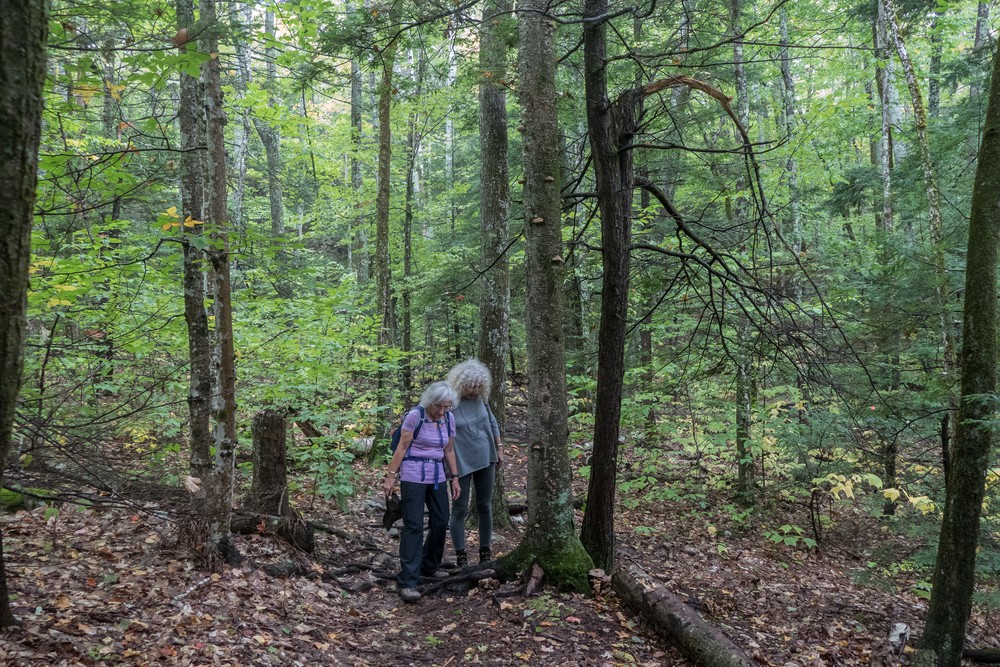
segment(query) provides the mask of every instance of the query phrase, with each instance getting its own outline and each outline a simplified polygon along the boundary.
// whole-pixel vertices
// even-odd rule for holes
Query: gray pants
[[[465,523],[468,516],[471,492],[471,488],[474,482],[476,508],[478,519],[479,543],[480,549],[490,547],[492,536],[492,499],[495,476],[495,464],[486,467],[459,478],[461,492],[459,498],[454,502],[451,513],[450,530],[452,541],[456,551],[465,551]]]

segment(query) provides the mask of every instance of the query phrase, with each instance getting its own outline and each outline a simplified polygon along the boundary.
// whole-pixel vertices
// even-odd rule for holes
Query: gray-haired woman
[[[424,411],[414,407],[402,421],[400,441],[389,465],[383,485],[384,496],[389,497],[398,478],[400,482],[400,504],[404,525],[400,538],[400,570],[397,581],[400,597],[407,602],[417,601],[422,596],[417,588],[420,576],[447,577],[448,573],[440,569],[443,558],[449,518],[448,491],[450,486],[452,501],[459,497],[459,486],[456,473],[457,468],[454,450],[455,422],[449,415],[455,402],[456,394],[447,382],[439,381],[428,386],[421,395],[420,404]],[[428,537],[423,538],[424,506],[428,513]]]
[[[492,520],[492,498],[495,479],[495,466],[503,462],[503,450],[498,424],[488,404],[492,375],[483,363],[473,358],[455,365],[448,373],[448,381],[459,397],[454,411],[456,430],[455,446],[460,493],[452,508],[450,529],[458,566],[462,567],[468,563],[465,541],[465,523],[469,509],[471,489],[474,482],[479,536],[479,562],[491,560]]]

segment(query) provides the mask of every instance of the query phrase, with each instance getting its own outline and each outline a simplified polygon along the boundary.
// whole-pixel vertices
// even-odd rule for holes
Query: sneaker
[[[482,563],[492,560],[492,555],[490,547],[481,547],[479,551],[479,562]]]
[[[402,588],[398,590],[400,597],[403,601],[408,603],[417,601],[421,599],[421,594],[416,588]]]
[[[461,568],[467,566],[468,562],[468,556],[465,550],[456,551],[456,567]]]
[[[421,575],[428,578],[439,579],[444,579],[449,578],[452,574],[442,569],[438,569],[433,571],[424,573]]]

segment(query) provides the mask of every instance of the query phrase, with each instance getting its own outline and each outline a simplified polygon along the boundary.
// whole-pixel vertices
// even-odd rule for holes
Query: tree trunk
[[[612,106],[607,94],[605,21],[598,18],[609,13],[609,2],[605,0],[585,0],[584,11],[589,20],[584,23],[584,57],[588,128],[601,222],[603,276],[599,335],[594,437],[587,506],[582,525],[581,541],[597,566],[608,572],[613,571],[615,554],[614,510],[622,392],[624,381],[624,357],[628,314],[633,177],[632,152],[622,148],[628,145],[636,128],[635,112],[638,95],[632,90]]]
[[[481,242],[480,255],[483,294],[480,305],[477,356],[490,370],[492,378],[490,404],[505,440],[507,384],[506,360],[509,346],[510,312],[509,261],[508,256],[510,203],[506,87],[500,82],[507,78],[506,65],[507,42],[503,25],[510,8],[509,0],[493,0],[487,2],[483,10],[479,56],[481,76],[479,91],[480,181]],[[498,466],[493,492],[493,515],[495,528],[510,527],[506,496],[503,466]]]
[[[28,271],[31,252],[31,232],[36,196],[38,149],[40,141],[48,30],[48,2],[44,0],[3,1],[0,5],[3,17],[0,21],[0,184],[0,200],[4,213],[0,220],[0,484],[13,440],[13,425],[22,376],[27,318]],[[0,629],[19,623],[11,611],[3,558],[2,537],[0,532]]]
[[[271,410],[263,410],[254,415],[252,422],[253,460],[253,475],[251,489],[245,505],[252,510],[272,515],[287,516],[293,514],[288,495],[287,470],[287,429],[284,414]]]
[[[997,265],[1000,242],[1000,55],[995,54],[985,129],[973,188],[967,256],[961,367],[961,393],[956,434],[950,458],[951,466],[926,624],[919,646],[922,650],[914,664],[960,666],[966,627],[971,610],[975,578],[975,566],[986,474],[992,442],[992,425],[996,412]]]
[[[564,338],[562,334],[564,265],[561,234],[561,204],[556,82],[555,23],[544,13],[549,9],[546,0],[527,0],[520,5],[519,26],[519,64],[524,154],[525,266],[526,274],[528,371],[532,401],[528,419],[529,457],[527,496],[531,512],[523,542],[500,563],[500,570],[507,575],[526,570],[537,562],[557,587],[582,592],[589,590],[588,573],[594,565],[575,532],[567,438],[568,429]]]
[[[942,345],[942,371],[943,381],[947,385],[955,381],[956,361],[955,341],[950,323],[949,306],[950,293],[949,278],[946,263],[943,227],[940,205],[940,193],[936,182],[927,127],[927,115],[924,108],[918,79],[896,21],[892,0],[882,0],[890,34],[893,40],[904,71],[911,96],[928,204],[929,222],[932,246],[931,259],[936,278],[935,286],[938,303]],[[948,408],[953,415],[957,410],[957,396],[948,387]]]
[[[737,309],[738,344],[734,352],[736,371],[736,403],[735,407],[737,476],[736,497],[744,505],[752,505],[755,480],[755,460],[753,456],[751,433],[752,406],[755,401],[754,390],[755,384],[756,354],[751,338],[752,326],[747,314]],[[744,63],[742,34],[742,0],[731,0],[731,31],[733,38],[734,75],[736,83],[736,102],[738,119],[744,128],[749,128],[749,97],[747,76]],[[744,228],[748,225],[749,211],[749,202],[745,196],[739,196],[733,209],[732,222],[735,228]],[[746,185],[742,176],[738,181],[738,190],[742,191]]]
[[[236,55],[236,75],[233,80],[237,98],[245,97],[248,85],[252,77],[250,48],[248,42],[251,20],[251,8],[249,3],[233,1],[230,5],[230,24],[233,30],[234,48]],[[232,205],[233,214],[232,219],[235,228],[240,230],[245,229],[244,209],[247,174],[247,159],[249,151],[251,124],[250,113],[244,109],[240,114],[239,121],[234,130],[234,144],[232,164],[235,175],[235,192]]]
[[[382,72],[382,77],[378,90],[378,177],[376,201],[376,245],[374,266],[376,283],[376,305],[380,322],[378,342],[383,346],[393,345],[396,337],[392,292],[389,244],[389,210],[391,186],[391,110],[393,94],[393,69],[397,45],[394,38],[382,51],[379,59]]]
[[[292,290],[288,282],[288,268],[287,255],[281,247],[285,231],[283,200],[283,190],[281,182],[281,140],[279,128],[255,116],[254,125],[266,152],[268,194],[270,210],[272,243],[276,244],[275,259],[275,271],[277,275],[274,284],[279,297],[288,298],[292,297]],[[276,97],[277,77],[276,65],[277,51],[275,47],[270,45],[265,48],[266,77],[265,88],[268,94],[268,107],[276,110],[278,106]],[[265,32],[272,40],[275,32],[274,9],[268,8],[265,13]]]
[[[211,399],[213,388],[211,365],[211,347],[208,317],[204,306],[206,299],[205,268],[206,258],[202,249],[206,246],[202,225],[183,226],[184,282],[184,309],[187,328],[190,375],[188,395],[189,423],[190,474],[201,481],[208,480],[212,468],[211,449]],[[203,86],[199,78],[191,76],[182,70],[180,74],[180,97],[178,111],[178,119],[182,151],[180,189],[183,217],[199,221],[205,220],[204,199],[205,173],[204,152],[200,149],[205,143],[205,111]],[[189,30],[195,22],[192,0],[178,0],[176,8],[179,30]],[[182,54],[187,51],[187,44],[181,42],[177,47]]]
[[[211,267],[210,288],[214,318],[213,357],[215,388],[212,395],[214,462],[209,480],[203,480],[206,494],[203,515],[207,523],[206,548],[209,554],[219,553],[230,564],[239,560],[230,542],[230,526],[235,468],[236,425],[235,376],[235,356],[233,334],[227,207],[226,161],[224,130],[226,119],[222,104],[221,67],[218,58],[211,58],[204,65],[207,152],[206,225],[212,236],[212,243],[207,253]],[[215,0],[200,0],[201,20],[213,28],[207,31],[204,47],[205,53],[218,53],[219,46]]]
[[[890,75],[891,58],[889,50],[884,6],[881,0],[876,0],[878,7],[877,17],[873,25],[873,31],[876,80],[881,112],[880,134],[876,154],[881,177],[882,193],[882,209],[879,224],[881,229],[889,231],[894,228],[891,182],[891,171],[893,167],[891,107],[889,92],[892,86]]]
[[[403,231],[403,268],[402,311],[402,352],[407,353],[403,360],[403,386],[408,391],[413,389],[412,359],[409,355],[412,350],[412,287],[410,281],[412,274],[413,205],[416,174],[416,164],[420,142],[417,129],[418,117],[415,104],[409,120],[407,140],[407,160]],[[420,99],[424,65],[424,54],[422,48],[417,55],[415,78],[416,82],[415,99]]]
[[[370,277],[369,252],[367,247],[368,225],[363,202],[363,180],[360,157],[362,148],[363,130],[362,110],[363,98],[361,69],[355,57],[351,62],[351,96],[350,100],[351,134],[353,151],[351,155],[351,187],[357,199],[357,215],[354,220],[354,231],[351,243],[352,255],[352,262],[358,286],[366,284]]]

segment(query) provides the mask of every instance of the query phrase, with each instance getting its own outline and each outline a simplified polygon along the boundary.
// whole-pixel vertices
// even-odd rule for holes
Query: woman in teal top
[[[472,358],[452,367],[447,378],[459,399],[452,412],[455,422],[456,433],[454,446],[459,478],[460,493],[452,508],[450,524],[450,531],[456,552],[456,562],[460,568],[468,563],[465,541],[465,523],[468,513],[472,486],[474,482],[479,535],[479,559],[481,563],[491,559],[492,519],[492,499],[495,476],[495,466],[503,462],[503,451],[499,428],[488,402],[492,376],[484,364]]]

